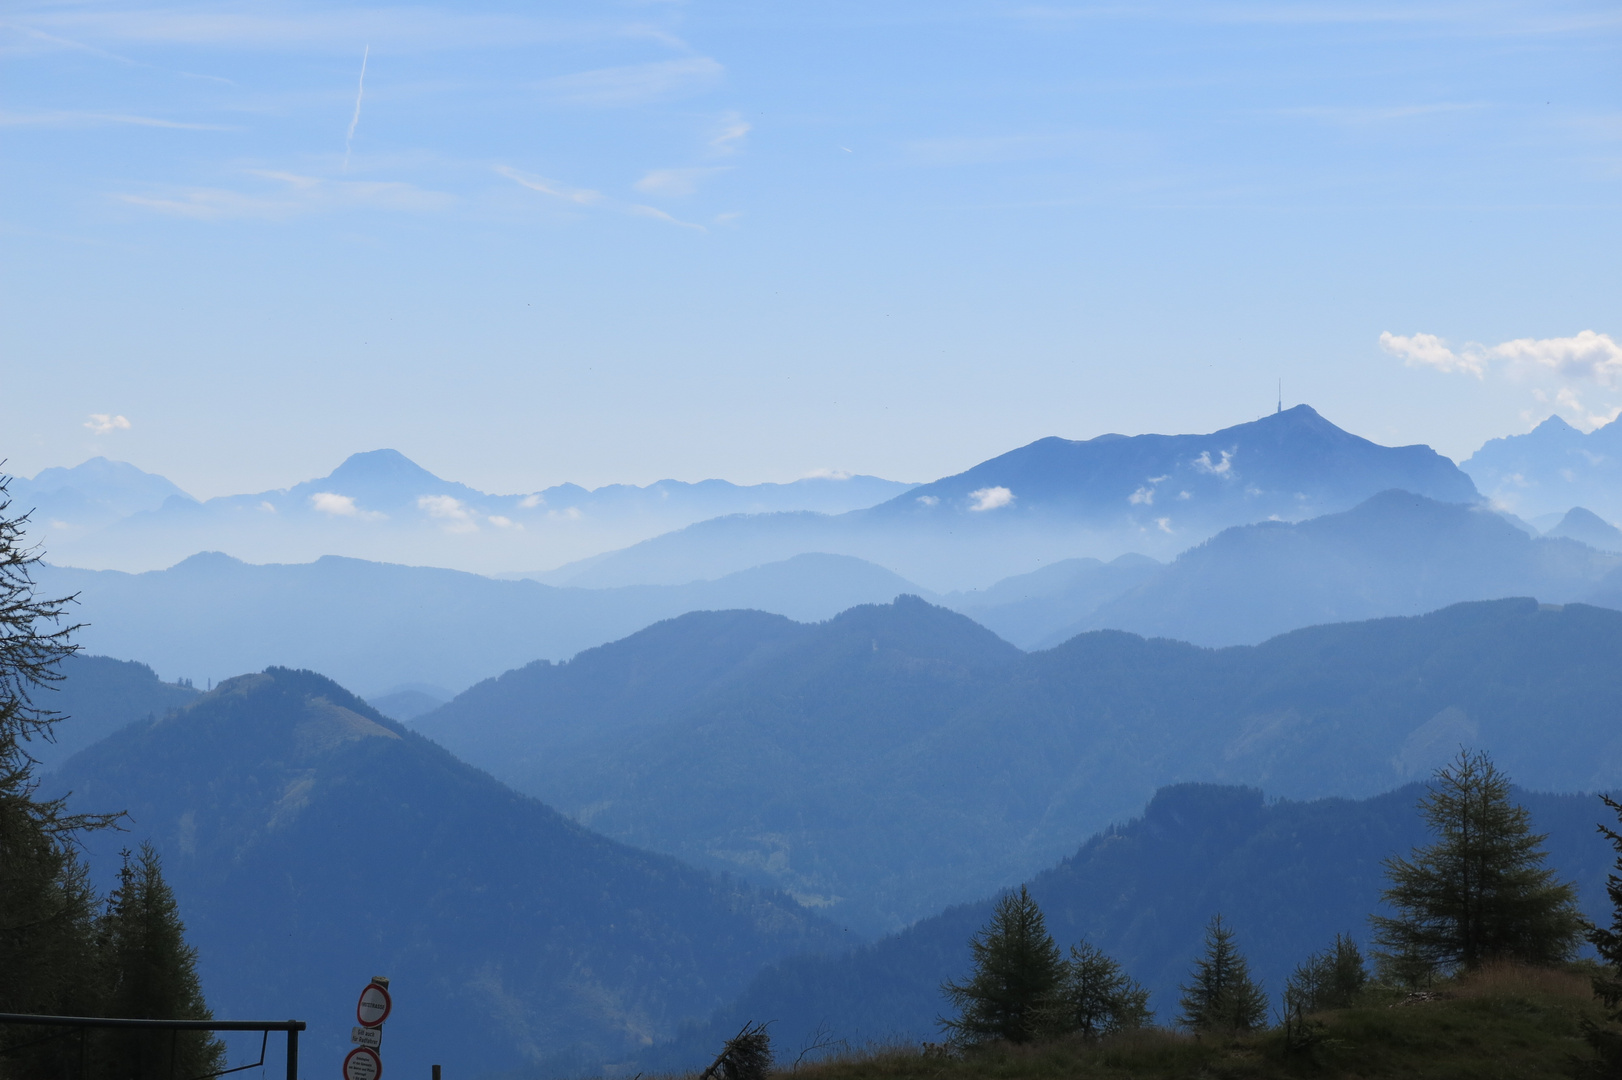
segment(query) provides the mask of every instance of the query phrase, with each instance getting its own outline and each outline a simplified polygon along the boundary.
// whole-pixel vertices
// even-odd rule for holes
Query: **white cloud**
[[[1141,486],[1128,497],[1129,503],[1135,505],[1152,505],[1154,497],[1154,491],[1153,487]]]
[[[1230,476],[1233,455],[1233,451],[1225,450],[1220,452],[1220,460],[1215,462],[1211,459],[1209,450],[1203,452],[1191,462],[1197,471],[1217,476]]]
[[[841,481],[850,479],[852,474],[846,471],[830,468],[821,468],[807,472],[802,479],[828,479]]]
[[[969,497],[974,501],[970,507],[971,511],[980,512],[992,510],[1010,505],[1016,498],[1009,488],[1000,486],[978,489],[969,493]]]
[[[722,65],[707,56],[599,69],[556,77],[540,83],[540,89],[546,97],[558,103],[597,107],[622,107],[640,105],[673,96],[698,92],[709,88],[720,81],[724,72]]]
[[[635,189],[648,194],[671,196],[685,196],[695,193],[699,183],[713,175],[726,171],[726,167],[692,167],[688,168],[669,168],[652,170],[634,184]]]
[[[1379,339],[1381,347],[1411,365],[1431,366],[1445,372],[1464,372],[1482,377],[1491,361],[1501,361],[1526,369],[1548,371],[1567,379],[1590,381],[1610,388],[1622,383],[1622,347],[1607,334],[1584,330],[1574,336],[1542,339],[1520,338],[1489,347],[1469,342],[1456,351],[1437,335],[1419,333],[1405,337],[1383,332]]]
[[[379,520],[385,517],[383,513],[360,510],[357,506],[354,497],[330,492],[318,492],[310,496],[310,503],[314,509],[330,516],[354,518],[358,520]]]
[[[496,515],[490,515],[487,520],[498,528],[523,530],[523,526],[514,522],[510,519],[504,516]]]
[[[520,500],[519,506],[526,509],[533,509],[544,504],[545,500],[539,493],[532,493]]]
[[[1490,352],[1493,357],[1551,371],[1565,378],[1592,381],[1607,387],[1615,387],[1622,378],[1622,347],[1608,335],[1585,330],[1572,337],[1541,339],[1516,339],[1493,347]]]
[[[1378,340],[1384,351],[1403,358],[1406,364],[1432,367],[1444,372],[1464,372],[1482,379],[1493,365],[1499,365],[1501,371],[1517,378],[1540,377],[1566,383],[1553,389],[1532,388],[1532,396],[1540,403],[1556,405],[1580,427],[1590,431],[1622,415],[1622,407],[1606,404],[1591,406],[1583,398],[1594,389],[1614,390],[1622,385],[1622,346],[1607,334],[1586,329],[1572,336],[1541,339],[1521,338],[1490,346],[1469,342],[1455,349],[1437,335],[1418,333],[1405,337],[1383,332]]]
[[[940,501],[939,497],[932,495],[921,495],[916,497],[916,501],[924,506],[931,507],[938,505]]]
[[[416,505],[431,517],[446,522],[445,529],[451,532],[473,532],[478,530],[475,514],[462,501],[447,495],[423,495],[416,500]]]
[[[96,435],[105,435],[117,430],[129,430],[132,426],[130,421],[122,415],[106,414],[90,414],[88,420],[82,425],[90,430]]]
[[[1482,377],[1485,370],[1485,357],[1478,352],[1467,351],[1462,354],[1454,352],[1443,339],[1433,334],[1419,333],[1407,336],[1394,335],[1389,332],[1382,332],[1378,342],[1385,351],[1402,359],[1407,366],[1428,366],[1444,372],[1463,372]]]
[[[1154,519],[1158,528],[1163,532],[1169,534],[1173,531],[1170,525],[1171,518],[1167,517],[1162,517]]]

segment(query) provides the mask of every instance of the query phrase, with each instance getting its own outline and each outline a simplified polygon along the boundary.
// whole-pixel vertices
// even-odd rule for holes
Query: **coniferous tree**
[[[1287,980],[1285,994],[1285,1012],[1307,1013],[1351,1006],[1368,983],[1368,974],[1360,951],[1349,935],[1338,934],[1329,948],[1308,957]]]
[[[960,1012],[957,1018],[938,1021],[955,1041],[972,1044],[998,1040],[1024,1044],[1039,1036],[1062,973],[1061,953],[1046,929],[1044,916],[1023,885],[1017,894],[1009,893],[998,901],[990,922],[969,942],[976,969],[968,981],[961,984],[949,981],[941,988]]]
[[[38,551],[27,546],[24,534],[27,515],[9,516],[8,478],[0,474],[0,1011],[53,1014],[94,1012],[98,1006],[92,933],[95,900],[71,840],[77,831],[111,824],[112,815],[68,815],[61,800],[39,800],[29,742],[48,738],[59,716],[42,704],[51,684],[60,678],[56,665],[77,650],[69,638],[75,627],[62,624],[72,597],[45,601],[35,596],[30,568],[40,559]],[[32,1047],[0,1056],[0,1070],[15,1070],[15,1075],[44,1075],[54,1071],[68,1040],[45,1038],[50,1032],[8,1026],[0,1029],[0,1050],[32,1042]]]
[[[211,1019],[195,969],[196,953],[184,940],[184,929],[173,893],[163,878],[156,850],[146,842],[133,859],[126,850],[117,888],[110,896],[98,927],[106,981],[108,1012],[113,1016],[147,1019]],[[173,1032],[119,1029],[109,1032],[105,1040],[108,1059],[116,1064],[119,1080],[144,1080],[178,1076],[197,1077],[220,1069],[225,1047],[206,1031]]]
[[[1605,966],[1593,980],[1593,990],[1609,1012],[1609,1024],[1585,1023],[1585,1035],[1598,1056],[1596,1073],[1612,1077],[1622,1077],[1622,832],[1602,824],[1597,827],[1618,853],[1614,871],[1608,876],[1607,893],[1612,905],[1612,920],[1609,928],[1594,926],[1589,929],[1587,937],[1598,953]],[[1601,796],[1604,803],[1622,820],[1622,803],[1609,796]]]
[[[1248,963],[1234,944],[1234,934],[1218,913],[1206,929],[1204,954],[1197,960],[1189,983],[1182,987],[1180,1024],[1197,1031],[1250,1031],[1262,1025],[1267,1015],[1268,1002],[1264,990],[1250,975]]]
[[[1047,1027],[1055,1035],[1079,1034],[1088,1040],[1147,1025],[1154,1015],[1148,1006],[1149,991],[1130,978],[1115,961],[1089,942],[1082,941],[1071,947],[1048,1011]]]
[[[1383,969],[1411,983],[1432,971],[1457,967],[1472,969],[1488,959],[1511,959],[1535,963],[1554,963],[1572,956],[1585,925],[1576,907],[1574,886],[1556,881],[1554,871],[1544,866],[1543,836],[1531,832],[1528,811],[1510,801],[1510,783],[1485,754],[1462,751],[1453,763],[1440,769],[1419,807],[1438,839],[1430,846],[1416,849],[1408,859],[1393,857],[1385,862],[1391,884],[1381,898],[1399,912],[1395,917],[1373,916]]]

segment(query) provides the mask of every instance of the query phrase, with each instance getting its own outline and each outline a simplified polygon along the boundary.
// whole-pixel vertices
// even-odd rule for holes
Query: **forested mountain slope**
[[[1384,859],[1431,840],[1414,806],[1422,788],[1417,783],[1367,800],[1268,801],[1256,789],[1186,784],[1158,791],[1141,816],[1096,835],[1058,865],[1032,877],[1029,888],[1046,916],[1048,929],[1064,949],[1083,937],[1123,963],[1129,973],[1150,988],[1159,1024],[1175,1022],[1179,985],[1186,981],[1208,920],[1219,911],[1237,933],[1237,943],[1275,1003],[1292,968],[1343,932],[1368,945],[1368,915],[1379,909]],[[653,1069],[693,1067],[748,1019],[774,1018],[773,1039],[790,1056],[820,1037],[857,1046],[894,1039],[939,1040],[936,1018],[950,1010],[939,985],[972,971],[968,939],[988,921],[994,900],[986,898],[925,919],[902,932],[841,956],[792,958],[764,970],[737,1002],[644,1060]],[[1548,833],[1550,863],[1564,879],[1578,882],[1583,909],[1595,920],[1609,921],[1604,885],[1614,854],[1593,825],[1612,816],[1593,795],[1550,795],[1517,791],[1513,797],[1531,810],[1535,830]]]
[[[1621,785],[1622,611],[1511,600],[1457,605],[1430,615],[1308,628],[1257,645],[1213,650],[1112,631],[1086,633],[1050,651],[1025,655],[963,617],[908,597],[888,605],[857,608],[813,627],[735,611],[687,615],[561,665],[531,665],[469,691],[413,725],[467,759],[614,837],[784,888],[856,929],[882,931],[1019,880],[1060,858],[1088,834],[1132,814],[1160,785],[1193,780],[1254,784],[1286,797],[1366,796],[1425,775],[1464,743],[1486,750],[1528,787],[1562,792]]]
[[[391,975],[397,1008],[386,1033],[391,1061],[454,1062],[464,1076],[534,1065],[557,1071],[618,1061],[726,1002],[765,962],[841,943],[844,935],[789,901],[606,839],[493,779],[384,717],[334,683],[312,673],[273,669],[229,680],[185,709],[129,726],[72,758],[49,780],[49,790],[72,790],[75,808],[129,811],[128,833],[92,837],[99,856],[149,838],[159,849],[198,954],[204,987],[217,1016],[296,1016],[309,1020],[308,1060],[336,1062],[347,1044],[357,990],[373,974]]]

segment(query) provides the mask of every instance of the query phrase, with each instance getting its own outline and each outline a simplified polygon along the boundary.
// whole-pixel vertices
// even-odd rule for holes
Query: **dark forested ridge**
[[[1258,785],[1285,797],[1367,796],[1425,776],[1464,743],[1490,752],[1511,777],[1531,788],[1564,792],[1621,785],[1622,613],[1579,605],[1552,608],[1527,599],[1461,604],[1429,615],[1309,628],[1252,646],[1214,650],[1116,632],[1089,632],[1044,653],[1025,655],[965,618],[911,598],[808,626],[743,611],[685,615],[561,665],[532,665],[477,687],[416,723],[417,728],[481,767],[616,837],[784,888],[854,928],[880,932],[1026,877],[1071,851],[1080,838],[1132,814],[1163,784],[1194,780]]]
[[[308,1054],[334,1058],[347,1039],[358,989],[373,973],[393,976],[396,1005],[387,1036],[395,1060],[454,1061],[465,1075],[526,1065],[612,1062],[722,1005],[764,962],[843,943],[841,933],[792,903],[601,837],[503,785],[384,717],[334,683],[312,673],[273,669],[229,680],[185,709],[127,727],[68,761],[52,778],[56,788],[74,791],[74,805],[128,809],[129,834],[94,838],[94,851],[152,840],[186,916],[210,1004],[223,1016],[298,1016],[311,1022]]]
[[[1423,788],[1418,783],[1366,800],[1267,801],[1256,789],[1190,783],[1160,790],[1140,817],[1096,835],[1056,866],[1032,877],[1028,886],[1061,948],[1085,937],[1152,990],[1150,1004],[1162,1025],[1175,1020],[1179,984],[1186,981],[1209,918],[1220,911],[1274,1003],[1293,967],[1344,932],[1366,943],[1385,879],[1381,860],[1429,839],[1415,804]],[[748,1018],[772,1017],[779,1045],[791,1055],[819,1036],[860,1046],[871,1041],[939,1039],[936,1018],[949,1011],[940,984],[971,971],[969,938],[987,921],[994,902],[989,898],[949,909],[889,937],[839,956],[794,958],[767,967],[736,1002],[645,1059],[650,1068],[690,1067]],[[1563,879],[1576,880],[1587,914],[1598,919],[1608,910],[1604,887],[1613,852],[1593,826],[1609,813],[1593,795],[1551,795],[1517,791],[1514,797],[1531,811],[1535,829],[1549,834],[1550,863]]]

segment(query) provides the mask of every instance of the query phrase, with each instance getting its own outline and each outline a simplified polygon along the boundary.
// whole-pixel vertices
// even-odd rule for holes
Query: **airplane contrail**
[[[369,43],[365,48],[358,86],[354,112],[346,137],[346,149],[342,172],[347,173],[351,147],[354,134],[359,120],[364,89],[364,79],[369,53]]]

